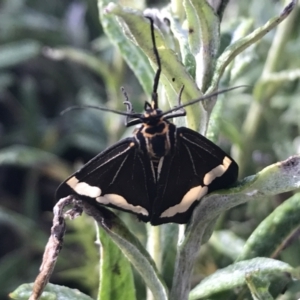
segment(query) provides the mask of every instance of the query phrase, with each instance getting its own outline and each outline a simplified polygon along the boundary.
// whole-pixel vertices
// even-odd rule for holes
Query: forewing
[[[184,127],[177,128],[177,143],[173,154],[165,156],[160,172],[157,195],[154,203],[152,224],[156,225],[168,222],[183,223],[187,223],[195,206],[204,195],[215,190],[225,188],[232,184],[237,180],[238,170],[237,164],[221,149],[203,136],[194,131]]]
[[[101,153],[91,160],[59,186],[56,195],[57,199],[73,194],[78,195],[80,199],[93,200],[100,204],[116,208],[133,213],[137,214],[141,220],[147,222],[151,211],[151,204],[153,201],[155,190],[152,170],[147,155],[140,151],[134,139],[135,138],[127,138],[114,145]]]

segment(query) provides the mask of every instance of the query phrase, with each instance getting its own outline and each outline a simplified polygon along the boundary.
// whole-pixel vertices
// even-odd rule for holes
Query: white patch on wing
[[[226,155],[223,160],[222,164],[221,164],[213,169],[204,176],[203,182],[206,186],[210,184],[214,179],[221,176],[225,173],[232,162]]]
[[[90,185],[84,182],[79,182],[79,181],[75,176],[71,178],[65,183],[67,184],[78,194],[84,196],[90,197],[91,198],[95,198],[100,196],[101,194],[101,190],[99,187],[93,186]]]
[[[165,210],[160,216],[161,217],[171,217],[177,214],[178,213],[182,213],[188,210],[192,204],[196,201],[201,199],[204,195],[206,195],[208,191],[208,187],[199,185],[189,190],[184,196],[180,203]]]
[[[144,208],[140,206],[139,205],[135,206],[127,202],[125,198],[117,194],[107,194],[100,197],[97,197],[96,200],[98,202],[105,205],[110,204],[123,209],[131,211],[137,214],[141,214],[147,216],[149,215],[148,211]]]

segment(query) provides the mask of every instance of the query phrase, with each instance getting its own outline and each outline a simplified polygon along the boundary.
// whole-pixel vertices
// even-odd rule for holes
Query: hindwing
[[[141,220],[145,222],[149,221],[152,211],[153,202],[155,191],[153,172],[147,153],[140,151],[139,146],[134,138],[128,138],[123,140],[102,152],[86,164],[78,171],[71,176],[60,185],[56,194],[57,199],[73,194],[78,195],[80,199],[94,200],[101,204],[137,214]]]
[[[153,213],[151,221],[152,225],[157,225],[168,222],[183,223],[187,223],[195,206],[203,196],[215,190],[227,187],[234,183],[237,179],[238,171],[238,167],[232,158],[212,142],[198,133],[185,127],[177,128],[177,135],[175,148],[173,153],[164,157],[157,186],[157,195],[153,205]]]

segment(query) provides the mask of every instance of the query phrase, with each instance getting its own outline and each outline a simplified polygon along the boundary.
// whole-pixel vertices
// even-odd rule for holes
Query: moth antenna
[[[218,95],[221,94],[225,93],[229,91],[244,87],[249,87],[249,85],[239,85],[241,86],[237,86],[220,90],[217,91],[204,96],[197,99],[191,101],[185,104],[182,104],[171,109],[162,113],[161,116],[168,114],[171,112],[178,110],[178,109],[186,107],[196,103],[201,102],[205,100]]]
[[[98,110],[102,111],[111,112],[120,115],[126,116],[128,117],[139,118],[143,115],[142,114],[132,113],[119,111],[117,110],[100,107],[96,106],[89,105],[86,105],[82,106],[72,106],[64,110],[60,113],[61,116],[73,110],[85,109],[89,109],[89,108]]]
[[[152,18],[148,16],[145,18],[148,18],[150,21],[150,26],[151,36],[153,47],[153,49],[156,60],[158,67],[158,68],[155,75],[154,80],[153,88],[152,93],[152,101],[151,103],[152,109],[157,109],[158,107],[158,98],[157,91],[160,77],[161,71],[161,62],[157,48],[156,43],[154,31],[154,22]]]

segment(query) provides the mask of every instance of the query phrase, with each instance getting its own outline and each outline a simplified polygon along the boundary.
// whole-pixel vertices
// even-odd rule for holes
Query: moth
[[[141,124],[134,132],[133,136],[122,140],[100,153],[62,183],[58,188],[56,194],[56,200],[73,194],[80,199],[132,213],[137,215],[139,220],[156,225],[173,222],[183,224],[188,222],[195,207],[203,196],[213,191],[231,186],[237,180],[238,172],[238,166],[234,160],[215,144],[197,132],[185,127],[176,127],[169,119],[187,115],[184,107],[216,95],[221,92],[214,93],[184,104],[179,103],[183,89],[182,87],[178,97],[179,106],[164,112],[159,109],[157,91],[161,70],[161,64],[155,41],[153,20],[149,18],[154,51],[158,67],[154,81],[151,102],[146,101],[144,107],[145,113],[135,113],[125,91],[123,91],[125,98],[126,112],[122,112],[103,108],[98,109],[117,113],[126,116],[125,127]]]

